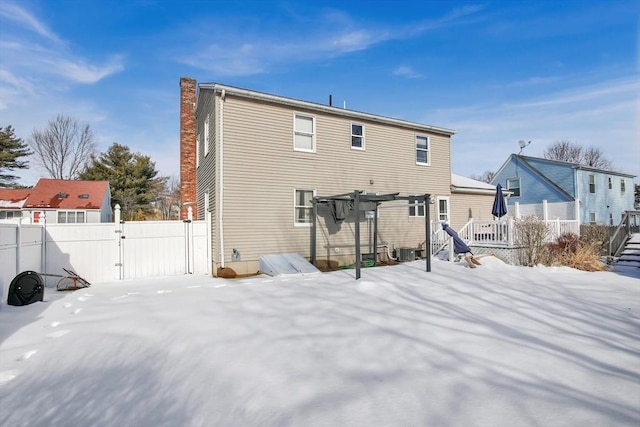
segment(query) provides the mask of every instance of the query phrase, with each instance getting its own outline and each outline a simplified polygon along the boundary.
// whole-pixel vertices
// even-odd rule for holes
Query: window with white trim
[[[85,211],[57,211],[57,223],[85,223]]]
[[[310,226],[312,222],[313,208],[313,199],[315,192],[314,190],[299,189],[295,189],[294,198],[294,224],[297,226],[301,225]]]
[[[596,192],[595,175],[589,175],[589,179],[588,177],[589,183],[589,193],[593,194]]]
[[[613,226],[614,224],[613,213],[609,213],[609,225]]]
[[[595,224],[596,222],[596,213],[594,211],[590,211],[589,214],[589,223],[591,224]]]
[[[207,114],[204,124],[204,156],[207,156],[209,152],[210,134],[210,119],[211,115]]]
[[[356,149],[365,150],[364,139],[364,125],[357,123],[351,123],[351,148]]]
[[[200,155],[200,149],[202,144],[202,140],[201,137],[202,137],[201,133],[199,133],[197,134],[196,143],[196,167],[200,166],[199,165]]]
[[[296,113],[294,115],[294,150],[298,151],[315,152],[315,117]]]
[[[409,204],[409,217],[424,217],[425,215],[425,205],[424,200],[418,199],[414,199],[410,198],[408,202]]]
[[[621,184],[620,188],[621,190],[621,194],[624,195],[626,191],[626,184],[624,179],[621,179]]]
[[[0,211],[0,219],[7,219],[18,218],[22,217],[22,212],[17,210],[15,211]]]
[[[429,137],[420,135],[416,135],[416,163],[423,165],[430,165],[430,156]]]
[[[448,223],[449,221],[449,198],[447,197],[443,197],[441,198],[437,198],[438,213],[437,211],[438,222],[439,221]]]
[[[520,178],[512,178],[507,180],[507,189],[513,193],[511,197],[519,197],[521,193],[520,190]]]
[[[613,188],[613,184],[612,179],[611,177],[608,177],[608,188],[611,190]]]

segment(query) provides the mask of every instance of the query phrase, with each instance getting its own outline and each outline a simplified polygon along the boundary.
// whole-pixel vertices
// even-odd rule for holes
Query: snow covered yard
[[[262,276],[233,280],[188,276],[107,283],[67,294],[48,290],[45,302],[23,307],[3,306],[0,310],[0,426],[522,426],[640,426],[640,280],[634,271],[589,273],[566,268],[529,268],[508,266],[495,258],[485,257],[482,266],[472,270],[462,264],[433,260],[433,272],[425,273],[423,261],[363,270],[361,281],[354,281],[354,270],[284,278]]]

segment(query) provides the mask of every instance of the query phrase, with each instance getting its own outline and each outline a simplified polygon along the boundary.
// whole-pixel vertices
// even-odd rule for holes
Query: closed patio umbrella
[[[442,227],[445,232],[452,237],[454,245],[454,253],[457,254],[472,253],[469,247],[459,235],[452,229],[448,225],[443,223]]]
[[[507,208],[502,191],[502,186],[498,183],[496,187],[496,193],[493,205],[492,212],[493,216],[499,219],[507,214]]]

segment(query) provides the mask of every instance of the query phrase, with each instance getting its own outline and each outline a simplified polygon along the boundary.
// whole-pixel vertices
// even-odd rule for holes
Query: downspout
[[[219,145],[220,149],[219,162],[219,189],[218,193],[220,198],[218,206],[219,210],[219,226],[220,250],[221,268],[225,268],[224,229],[224,217],[223,213],[224,201],[224,148],[223,142],[224,134],[223,125],[224,127],[224,105],[226,94],[225,89],[222,89],[220,98],[219,137]]]
[[[578,228],[582,222],[581,212],[580,207],[580,186],[578,180],[578,168],[574,168],[574,184],[575,192],[574,190],[575,198],[575,202],[574,209],[576,209],[575,216],[578,221]]]

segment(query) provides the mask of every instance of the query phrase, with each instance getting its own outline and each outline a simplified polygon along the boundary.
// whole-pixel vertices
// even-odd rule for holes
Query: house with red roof
[[[110,186],[108,181],[89,181],[50,179],[42,178],[32,189],[0,189],[0,220],[22,218],[33,223],[40,223],[45,215],[47,223],[88,223],[111,222],[112,216]]]

